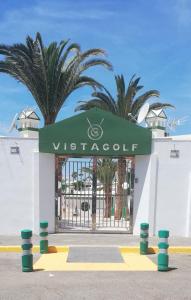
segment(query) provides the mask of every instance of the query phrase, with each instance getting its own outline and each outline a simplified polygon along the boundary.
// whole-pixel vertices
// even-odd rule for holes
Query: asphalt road
[[[82,299],[95,300],[109,299],[132,300],[136,299],[147,300],[153,299],[158,300],[169,299],[174,300],[191,299],[191,255],[170,255],[170,263],[171,271],[163,273],[159,272],[44,272],[40,271],[31,273],[21,273],[21,267],[20,254],[12,253],[0,253],[0,300],[29,300],[33,299],[46,300],[63,300]],[[148,255],[152,260],[156,261],[156,255]],[[39,255],[34,255],[35,261]]]

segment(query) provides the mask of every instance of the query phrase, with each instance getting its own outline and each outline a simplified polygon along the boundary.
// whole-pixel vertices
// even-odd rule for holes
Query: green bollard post
[[[41,221],[40,224],[40,239],[41,237],[40,244],[40,253],[43,254],[48,253],[48,238],[47,240],[48,234],[48,222],[46,221]]]
[[[141,229],[140,234],[140,253],[141,255],[145,255],[148,254],[148,238],[149,234],[148,232],[149,228],[149,224],[147,223],[141,223],[140,228]]]
[[[169,245],[168,243],[169,231],[165,230],[160,230],[158,233],[159,239],[158,248],[159,246],[158,263],[158,271],[167,271],[170,269],[168,268],[169,260],[168,251]]]
[[[32,272],[33,270],[33,263],[32,246],[33,246],[31,242],[32,232],[32,230],[28,230],[26,229],[21,231],[22,242],[22,246],[21,246],[23,250],[22,261],[22,272]]]

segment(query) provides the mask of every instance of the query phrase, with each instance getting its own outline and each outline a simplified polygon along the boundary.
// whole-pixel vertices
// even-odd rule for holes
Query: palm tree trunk
[[[123,184],[125,180],[126,172],[126,159],[122,157],[121,156],[118,160],[117,175],[118,173],[117,191],[116,203],[115,212],[115,218],[116,220],[120,220],[122,216],[123,201],[124,196],[123,189]]]
[[[109,218],[111,217],[111,213],[112,197],[112,184],[107,184],[109,185],[106,185],[104,189],[105,197],[105,207],[104,216],[105,218]]]
[[[45,125],[50,125],[55,123],[56,116],[53,114],[49,116],[44,116],[44,125],[47,126]]]

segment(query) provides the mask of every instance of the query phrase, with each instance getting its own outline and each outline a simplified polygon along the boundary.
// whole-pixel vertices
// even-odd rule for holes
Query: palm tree
[[[112,187],[113,181],[117,167],[116,163],[113,159],[109,158],[105,158],[101,159],[97,159],[97,161],[96,174],[97,178],[102,185],[103,186],[102,188],[104,191],[105,198],[105,202],[104,217],[106,218],[110,218],[111,216],[112,196]],[[88,167],[84,168],[83,167],[82,171],[87,173],[92,176],[93,174],[93,168],[86,168]]]
[[[92,98],[88,101],[81,101],[79,105],[76,107],[76,111],[82,110],[85,111],[90,109],[96,107],[103,109],[132,122],[136,122],[137,117],[141,107],[152,97],[159,97],[160,93],[156,90],[150,90],[140,95],[137,95],[138,93],[143,87],[142,85],[139,85],[140,77],[137,78],[133,75],[127,87],[126,86],[123,74],[122,76],[117,75],[115,79],[117,93],[115,97],[112,96],[108,90],[104,87],[104,91],[96,91],[92,93]],[[122,186],[125,180],[126,172],[126,159],[122,157],[118,159],[118,180],[117,197],[115,215],[115,219],[121,219],[122,214],[123,198],[123,190]],[[173,107],[171,104],[165,103],[156,102],[150,105],[150,109],[156,109],[168,107]]]
[[[102,86],[94,79],[85,75],[84,72],[93,66],[101,65],[111,70],[112,66],[108,61],[99,57],[106,55],[103,49],[90,49],[84,52],[82,52],[79,45],[75,43],[69,43],[70,40],[62,41],[58,44],[55,42],[50,43],[49,47],[44,46],[40,33],[37,33],[34,41],[29,35],[26,39],[26,44],[18,43],[11,46],[0,44],[0,55],[3,55],[4,60],[0,60],[0,72],[8,74],[26,86],[34,98],[43,116],[45,124],[46,125],[54,123],[61,108],[66,100],[72,92],[79,88],[87,85],[93,87],[93,88]]]
[[[55,42],[50,43],[49,47],[44,46],[40,33],[37,33],[35,39],[28,36],[25,44],[21,43],[10,45],[0,44],[0,55],[3,55],[4,60],[0,60],[0,72],[10,75],[17,80],[26,86],[34,98],[43,116],[45,125],[54,123],[61,108],[72,92],[83,86],[100,87],[102,85],[92,78],[84,74],[84,72],[93,66],[101,65],[111,70],[112,66],[108,61],[99,57],[106,55],[103,49],[90,49],[84,52],[81,51],[80,46],[76,43],[69,43],[70,40],[62,41],[58,44]],[[55,162],[56,173],[55,177],[56,187],[56,191],[58,194],[58,189],[57,185],[61,171],[61,160],[57,156]]]

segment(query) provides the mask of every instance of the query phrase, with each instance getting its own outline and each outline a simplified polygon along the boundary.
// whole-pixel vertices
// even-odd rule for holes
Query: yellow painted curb
[[[123,246],[120,246],[119,249],[121,254],[124,253],[132,253],[139,254],[140,252],[140,248],[136,246],[131,246],[127,247]],[[149,247],[148,250],[148,254],[153,254],[158,253],[158,248],[155,246],[151,246],[153,247]]]
[[[63,252],[69,252],[69,246],[49,246],[48,251],[48,253],[52,253]]]
[[[191,254],[191,247],[187,246],[171,246],[170,248],[169,246],[168,253],[171,254]],[[133,246],[131,247],[119,247],[120,252],[123,253],[139,253],[141,248]],[[158,247],[154,246],[152,246],[148,248],[148,254],[157,254],[158,252]]]
[[[169,246],[168,253],[173,254],[191,254],[191,247],[185,246],[175,246],[173,247],[174,246],[170,247]]]
[[[191,254],[191,247],[185,246],[170,246],[168,250],[169,254]],[[0,252],[9,252],[22,253],[22,249],[21,246],[15,245],[11,245],[7,246],[0,246]],[[139,247],[135,246],[129,246],[127,247],[123,246],[119,246],[119,249],[121,253],[133,253],[138,254],[140,250]],[[69,246],[49,246],[49,253],[66,252],[70,251],[69,250]],[[149,254],[154,254],[158,253],[158,247],[154,246],[150,246],[152,247],[149,247]],[[38,245],[34,245],[32,249],[33,254],[34,253],[38,253],[40,252],[40,248]]]
[[[7,246],[0,246],[0,252],[9,252],[22,253],[22,249],[21,246],[14,245],[11,245]],[[69,247],[67,246],[49,246],[48,251],[50,253],[64,252],[68,252],[69,251]],[[40,251],[40,247],[36,245],[34,245],[32,249],[32,252],[35,253],[39,253]]]
[[[22,252],[21,246],[13,246],[9,245],[11,246],[0,246],[0,252],[14,252],[18,253]]]

